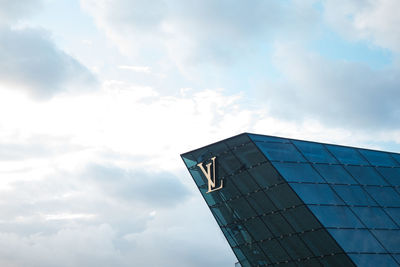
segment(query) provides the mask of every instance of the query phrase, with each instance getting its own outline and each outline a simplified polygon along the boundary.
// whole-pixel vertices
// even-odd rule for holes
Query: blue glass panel
[[[327,229],[343,249],[347,252],[381,253],[386,251],[383,248],[371,234],[368,230],[359,229],[355,230],[351,229]]]
[[[389,183],[395,186],[400,186],[400,168],[395,168],[381,167],[377,167],[377,169],[384,177]]]
[[[349,254],[350,257],[354,262],[357,266],[368,267],[376,267],[380,266],[391,267],[398,267],[398,265],[393,259],[390,255],[380,254]]]
[[[361,154],[372,164],[370,165],[379,166],[399,166],[399,164],[393,160],[389,153],[385,152],[368,150],[362,149],[358,149]]]
[[[292,144],[286,143],[270,143],[256,142],[256,144],[260,149],[268,158],[269,160],[282,161],[303,162],[307,162],[304,158],[297,150]]]
[[[377,205],[377,203],[365,192],[361,186],[351,185],[333,185],[332,187],[345,202],[349,205],[353,205],[372,206]]]
[[[400,165],[400,154],[396,153],[390,153],[390,154]]]
[[[288,139],[284,138],[276,137],[272,136],[268,136],[253,134],[248,134],[248,135],[253,141],[270,142],[279,142],[284,143],[291,142]]]
[[[206,178],[203,178],[203,176],[200,172],[199,170],[195,169],[190,169],[189,171],[193,178],[197,186],[199,187],[206,184]]]
[[[400,207],[400,196],[393,188],[389,187],[376,187],[368,186],[370,187],[366,187],[366,189],[375,200],[381,205],[385,207]]]
[[[353,207],[352,209],[357,215],[364,224],[369,228],[385,228],[392,229],[397,228],[397,227],[393,221],[389,218],[383,210],[382,208],[374,207]]]
[[[400,253],[400,230],[372,230],[372,232],[376,237],[382,244],[390,253]]]
[[[330,187],[326,184],[306,184],[294,183],[290,183],[291,186],[296,192],[303,201],[307,204],[343,204],[343,203]]]
[[[338,163],[336,159],[330,154],[322,144],[310,142],[300,141],[293,140],[292,142],[294,143],[301,152],[310,162],[317,163]]]
[[[313,182],[324,183],[324,181],[318,173],[312,168],[310,164],[306,163],[289,163],[273,162],[273,164],[278,171],[287,181],[298,182]]]
[[[382,178],[378,172],[372,167],[362,166],[347,166],[345,167],[358,182],[363,185],[388,185]]]
[[[313,165],[316,169],[325,179],[328,183],[347,184],[357,184],[357,183],[348,173],[341,165],[335,165],[319,164],[315,164]]]
[[[394,221],[399,225],[400,225],[400,208],[385,208],[385,210]]]
[[[342,163],[344,164],[363,165],[368,165],[368,164],[361,156],[356,149],[348,147],[339,146],[331,145],[325,145],[331,153],[333,153],[336,158]]]
[[[181,156],[184,162],[188,169],[189,168],[190,168],[196,165],[197,163],[193,158],[192,160],[192,156],[189,154],[185,154],[187,155],[183,155]]]
[[[315,206],[311,205],[309,207],[314,214],[325,227],[351,228],[362,228],[363,226],[361,222],[357,218],[348,207],[342,206]]]

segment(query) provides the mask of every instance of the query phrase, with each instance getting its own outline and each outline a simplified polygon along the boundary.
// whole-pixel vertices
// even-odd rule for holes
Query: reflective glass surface
[[[309,161],[315,163],[338,163],[338,162],[332,155],[332,154],[327,151],[322,144],[315,143],[295,140],[294,139],[293,143],[301,152],[306,158]]]

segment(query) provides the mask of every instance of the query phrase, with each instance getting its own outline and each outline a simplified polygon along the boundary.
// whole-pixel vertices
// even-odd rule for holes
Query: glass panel
[[[336,158],[342,163],[344,164],[363,165],[369,165],[354,148],[340,146],[330,145],[325,145],[331,153],[333,153]]]
[[[310,209],[319,220],[325,227],[349,228],[362,228],[364,227],[360,221],[356,217],[348,207],[340,206],[309,206]]]
[[[372,230],[372,232],[376,237],[390,253],[400,253],[400,230]]]
[[[249,205],[246,200],[242,197],[242,198],[237,199],[227,202],[227,205],[233,210],[234,214],[236,214],[238,218],[242,219],[240,220],[246,219],[251,217],[256,216],[256,214],[252,208]]]
[[[396,153],[390,153],[390,154],[397,162],[398,163],[400,164],[400,154]]]
[[[381,167],[377,167],[377,169],[385,178],[389,183],[395,186],[400,186],[400,168],[393,168]]]
[[[272,202],[268,197],[263,191],[261,191],[252,194],[248,196],[246,196],[246,198],[249,202],[250,206],[251,205],[258,215],[262,215],[262,214],[277,210],[277,209]]]
[[[240,146],[235,149],[232,150],[232,151],[238,159],[248,167],[255,165],[261,162],[265,162],[266,160],[265,156],[263,155],[253,143],[249,143],[242,146]]]
[[[301,235],[301,237],[312,251],[313,252],[315,256],[328,255],[335,253],[334,254],[342,252],[340,248],[329,234],[324,229],[320,229],[320,230],[309,232],[305,232],[305,233]]]
[[[323,176],[328,183],[345,184],[357,184],[357,183],[348,173],[341,165],[337,165],[317,164],[313,164],[314,168]]]
[[[188,154],[181,155],[181,157],[183,160],[187,168],[190,168],[196,165],[197,163],[194,159],[192,155],[188,153]]]
[[[327,184],[306,184],[294,183],[290,183],[291,186],[296,192],[303,201],[307,204],[344,204],[334,192]]]
[[[224,227],[221,227],[221,229],[230,246],[233,247],[238,245],[235,240],[231,235],[229,231]]]
[[[400,225],[400,208],[385,208],[385,210],[389,215],[397,224],[398,225]]]
[[[319,259],[323,266],[337,267],[338,266],[342,267],[347,266],[354,266],[354,264],[346,254],[335,254],[337,255],[333,255],[325,256]]]
[[[363,185],[388,185],[382,178],[378,172],[372,167],[362,166],[347,166],[345,167],[358,182]]]
[[[245,168],[244,164],[240,163],[240,161],[230,152],[225,154],[224,154],[221,156],[216,158],[216,163],[217,167],[218,165],[222,167],[226,172],[228,175],[232,174],[236,172],[240,169],[245,169]]]
[[[199,187],[205,185],[207,183],[206,178],[200,173],[202,172],[196,169],[190,169],[189,171],[197,186]]]
[[[357,266],[368,267],[374,267],[381,266],[390,267],[397,267],[399,266],[393,259],[390,255],[380,254],[349,254],[350,257],[354,262]]]
[[[289,163],[273,162],[273,164],[278,171],[283,177],[285,179],[290,182],[314,182],[323,183],[325,182],[317,172],[312,168],[310,164],[306,163]]]
[[[303,241],[296,235],[290,235],[292,236],[287,236],[282,239],[280,239],[280,241],[282,245],[286,250],[291,257],[295,260],[302,259],[313,256],[311,252],[307,247]]]
[[[281,245],[277,240],[274,239],[272,240],[265,241],[260,243],[260,246],[271,261],[272,263],[283,262],[289,260],[290,260],[290,258],[287,254],[283,247]]]
[[[211,208],[212,213],[214,214],[217,220],[220,225],[226,225],[230,223],[232,223],[238,219],[234,214],[231,208],[229,207],[224,203],[221,204]]]
[[[307,162],[304,158],[297,150],[292,144],[284,143],[270,143],[256,142],[256,144],[260,149],[267,157],[269,160],[282,161],[303,162]]]
[[[328,152],[322,144],[315,143],[311,142],[299,141],[293,140],[292,142],[294,143],[301,152],[310,162],[317,163],[338,163],[336,159]]]
[[[265,163],[258,166],[248,169],[248,172],[252,175],[255,180],[262,188],[265,188],[281,183],[285,182],[270,163]]]
[[[252,236],[254,240],[259,241],[267,239],[272,237],[273,236],[266,226],[260,218],[255,218],[244,222],[244,225],[248,231]]]
[[[374,207],[353,207],[352,209],[364,224],[369,228],[387,228],[392,229],[397,228],[397,227],[393,221],[389,218],[383,210],[382,208]]]
[[[382,247],[377,241],[371,234],[368,230],[359,229],[355,230],[349,229],[327,229],[339,244],[346,252],[375,253],[382,253],[386,251]]]
[[[303,204],[301,201],[294,192],[289,186],[288,184],[280,184],[280,185],[269,188],[266,192],[269,197],[273,202],[278,209],[280,210],[291,207]]]
[[[286,218],[286,219],[293,228],[294,228],[295,232],[299,232],[308,231],[313,229],[317,229],[321,227],[321,224],[317,221],[313,215],[308,209],[306,206],[302,206],[294,208],[288,209],[280,213]]]
[[[239,196],[241,194],[236,187],[229,178],[223,180],[223,188],[220,190],[213,192],[214,193],[219,193],[222,197],[223,195],[224,200],[228,200],[235,197]]]
[[[268,264],[270,262],[268,262],[266,257],[262,250],[261,250],[257,244],[244,244],[240,246],[240,248],[246,256],[249,262],[252,266],[264,266]]]
[[[271,142],[282,142],[280,143],[291,142],[288,139],[284,138],[277,137],[271,136],[260,135],[254,134],[248,134],[249,137],[254,141]]]
[[[213,155],[216,156],[226,153],[229,149],[225,143],[223,142],[219,142],[215,143],[206,147],[209,152]]]
[[[400,166],[393,159],[390,155],[389,153],[385,152],[368,150],[362,149],[358,149],[358,151],[372,164],[370,165],[379,166]]]
[[[242,267],[246,266],[247,267],[251,267],[242,251],[241,252],[240,248],[233,248],[233,250]]]
[[[363,189],[361,186],[352,185],[333,185],[332,187],[345,202],[349,205],[374,206],[378,205],[377,204]]]
[[[247,143],[251,141],[248,136],[247,134],[240,134],[240,135],[232,137],[233,138],[229,138],[225,140],[224,139],[225,144],[226,144],[231,148],[235,147],[242,144]]]
[[[225,227],[226,230],[229,234],[234,240],[236,244],[240,245],[245,243],[249,243],[253,241],[253,240],[251,236],[248,231],[244,228],[242,224],[230,224],[229,226]]]
[[[293,233],[295,232],[294,230],[288,223],[280,213],[273,213],[275,214],[270,214],[266,216],[261,217],[263,221],[265,224],[275,237],[279,237],[282,235]]]
[[[250,175],[246,172],[242,172],[239,174],[237,174],[228,178],[228,179],[232,181],[241,192],[242,194],[246,194],[252,192],[256,190],[261,189],[254,181]]]
[[[393,188],[389,187],[377,187],[367,186],[369,187],[365,187],[365,188],[377,202],[381,205],[385,207],[400,207],[400,196]]]

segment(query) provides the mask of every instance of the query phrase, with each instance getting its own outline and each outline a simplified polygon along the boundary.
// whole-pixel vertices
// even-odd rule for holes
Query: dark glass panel
[[[217,155],[225,154],[229,149],[227,145],[223,142],[217,142],[217,143],[210,145],[206,147],[209,152],[213,155]]]
[[[262,248],[264,252],[271,261],[273,263],[288,261],[290,260],[290,258],[283,247],[281,245],[276,239],[272,239],[272,240],[265,241],[260,243],[260,247]]]
[[[397,228],[397,227],[393,221],[389,218],[383,210],[382,208],[374,207],[353,207],[352,209],[364,224],[369,228],[385,228],[392,229]]]
[[[238,219],[233,212],[233,210],[228,206],[224,203],[221,204],[211,208],[212,213],[214,214],[217,220],[220,225],[224,225],[232,223]]]
[[[210,206],[223,202],[224,200],[219,193],[216,193],[219,191],[215,191],[210,193],[206,193],[208,190],[207,186],[201,186],[203,187],[199,187],[199,189],[201,193],[206,201],[209,207]]]
[[[400,253],[400,230],[372,230],[372,232],[376,237],[382,244],[390,253]]]
[[[400,164],[400,154],[396,153],[389,153],[397,162],[398,163]]]
[[[254,144],[255,143],[248,143],[246,144],[238,147],[232,150],[232,151],[238,159],[248,167],[258,164],[258,163],[265,162],[266,160],[265,156],[262,154]]]
[[[245,169],[245,165],[240,162],[230,151],[229,153],[227,153],[222,156],[216,158],[216,164],[222,167],[225,171],[229,175],[234,173],[241,169]]]
[[[241,248],[235,247],[237,248],[233,248],[233,250],[235,254],[241,265],[241,267],[252,267],[241,250],[239,249]]]
[[[343,184],[358,184],[341,165],[316,164],[313,164],[314,168],[323,176],[328,183]]]
[[[254,240],[259,241],[264,240],[273,236],[266,226],[260,218],[256,217],[256,218],[244,222],[244,225],[248,231],[252,236]]]
[[[313,229],[317,229],[321,227],[321,224],[315,219],[314,215],[310,212],[306,206],[299,206],[299,207],[288,209],[285,211],[281,212],[281,213],[286,219],[296,232],[308,231]]]
[[[371,186],[365,188],[372,197],[381,205],[385,207],[400,207],[400,196],[393,188],[389,187],[375,187]]]
[[[231,236],[231,232],[229,231],[224,227],[220,227],[222,231],[230,246],[233,247],[239,245],[235,242],[237,241]]]
[[[372,253],[382,253],[386,251],[383,248],[371,234],[368,230],[360,229],[355,230],[351,229],[327,229],[343,249],[347,252]]]
[[[238,247],[242,250],[249,262],[252,266],[263,266],[268,265],[269,261],[263,252],[257,244],[254,243],[250,244],[244,244]]]
[[[242,224],[238,223],[240,224],[230,224],[229,226],[225,227],[225,229],[229,234],[235,242],[236,244],[241,245],[241,244],[253,242],[253,240],[251,236],[248,231],[244,228]]]
[[[248,171],[259,185],[263,188],[266,188],[270,186],[284,182],[284,181],[274,168],[270,163],[265,163],[258,166],[248,169]]]
[[[269,198],[267,196],[264,191],[260,191],[245,197],[249,202],[250,206],[251,205],[258,215],[271,212],[276,210],[276,208]]]
[[[317,172],[312,168],[310,164],[306,163],[291,163],[273,162],[274,167],[275,167],[285,180],[291,182],[308,182],[323,183],[325,182]]]
[[[197,186],[199,187],[205,185],[207,183],[206,178],[202,175],[200,170],[196,169],[190,169],[189,171]]]
[[[343,203],[330,187],[326,184],[306,184],[294,183],[290,183],[291,186],[303,201],[307,204],[343,204]]]
[[[338,163],[336,159],[328,152],[322,144],[310,142],[293,140],[292,142],[294,143],[301,152],[307,159],[309,161],[315,163]]]
[[[242,197],[242,198],[232,200],[232,201],[227,202],[227,205],[232,209],[234,213],[238,218],[242,220],[245,219],[255,216],[256,216],[256,214],[253,209],[249,206],[248,202]]]
[[[325,145],[328,149],[340,162],[344,164],[363,165],[368,165],[368,161],[367,163],[361,156],[356,149],[348,147],[339,146],[331,145]]]
[[[231,180],[230,177],[227,177],[227,178],[223,180],[223,185],[222,189],[214,192],[214,193],[218,193],[222,195],[225,200],[233,198],[238,196],[241,195],[241,194]]]
[[[254,181],[252,177],[245,171],[238,174],[232,176],[228,178],[229,180],[233,182],[243,195],[251,192],[253,192],[256,190],[261,189]]]
[[[340,248],[333,239],[326,231],[325,229],[321,229],[316,231],[306,232],[305,233],[300,235],[300,237],[301,237],[316,256],[327,255],[334,253],[339,253],[343,251]]]
[[[231,148],[238,146],[242,144],[247,143],[251,141],[248,136],[247,134],[240,134],[240,135],[224,140],[225,144],[226,144]]]
[[[346,267],[355,266],[349,257],[345,254],[337,254],[335,255],[331,255],[325,256],[319,259],[322,264],[322,266],[327,267]]]
[[[267,157],[269,160],[280,161],[302,162],[307,162],[304,158],[297,150],[292,144],[286,143],[270,143],[256,142],[256,144],[260,149]]]
[[[276,137],[272,136],[268,136],[253,134],[248,134],[249,137],[254,141],[271,142],[278,142],[285,143],[289,142],[289,140],[285,138]]]
[[[400,186],[400,168],[395,168],[381,167],[377,167],[377,169],[385,178],[389,183],[395,186]]]
[[[358,149],[359,152],[369,161],[371,165],[378,166],[399,166],[399,164],[395,162],[389,153],[385,152],[368,150],[362,149]]]
[[[355,205],[370,206],[377,205],[377,204],[364,190],[361,186],[355,185],[333,185],[332,187],[345,202],[349,205]]]
[[[278,209],[282,209],[291,207],[303,204],[303,203],[297,196],[288,184],[281,184],[276,186],[272,187],[265,191],[270,198]]]
[[[372,167],[362,166],[347,166],[345,167],[358,182],[363,185],[388,185],[382,178],[378,172]]]
[[[301,259],[313,256],[312,252],[308,249],[305,243],[296,235],[292,235],[290,236],[286,236],[282,239],[279,240],[290,256],[295,260]]]
[[[208,151],[206,147],[202,147],[204,148],[200,148],[189,153],[191,154],[193,158],[190,158],[193,160],[199,163],[199,162],[203,162],[203,161],[208,159],[214,156],[213,155],[210,151]]]
[[[282,235],[290,234],[295,232],[294,230],[280,213],[275,213],[260,217],[262,218],[262,219],[265,224],[275,237],[279,237]]]
[[[397,267],[399,266],[393,259],[390,255],[384,254],[349,254],[350,257],[354,262],[357,266],[364,267],[375,267],[379,266],[392,267]]]
[[[397,224],[398,225],[400,225],[400,208],[385,208],[385,210],[389,215]]]
[[[325,227],[349,228],[363,228],[362,224],[348,207],[342,206],[315,206],[311,205],[313,206],[309,206],[310,209],[319,220]]]

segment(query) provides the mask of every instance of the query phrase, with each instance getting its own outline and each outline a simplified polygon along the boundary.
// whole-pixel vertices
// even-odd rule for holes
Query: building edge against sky
[[[238,260],[242,266],[264,266],[268,265],[293,266],[400,266],[400,154],[394,153],[269,136],[244,133],[180,155]]]

